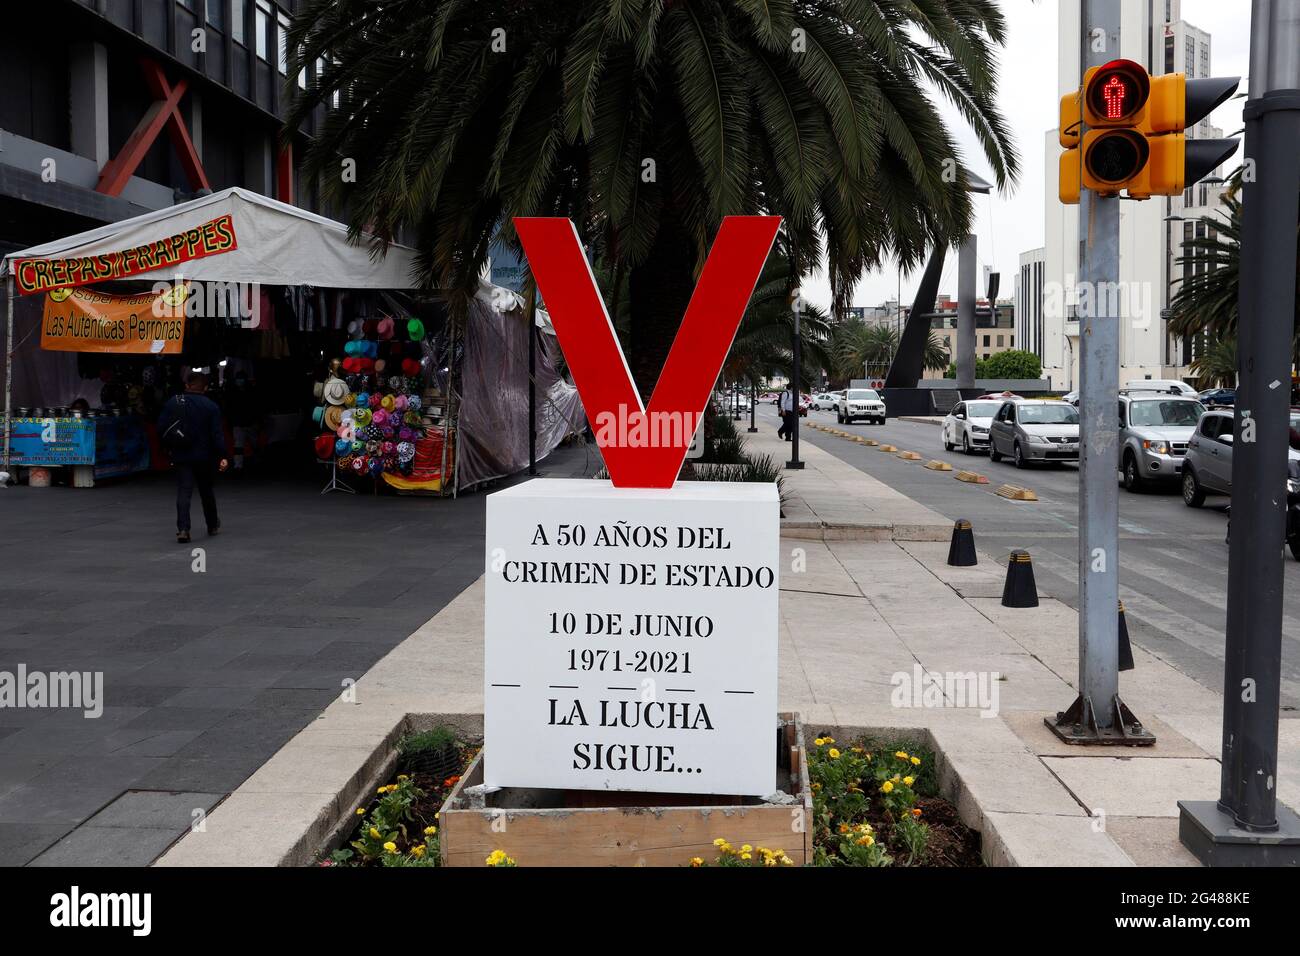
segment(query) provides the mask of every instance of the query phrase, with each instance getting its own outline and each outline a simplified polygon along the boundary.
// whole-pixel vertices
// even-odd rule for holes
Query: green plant
[[[443,726],[438,726],[427,730],[405,735],[398,741],[397,748],[398,753],[403,756],[410,756],[421,753],[440,752],[457,744],[456,730]]]
[[[721,867],[764,867],[793,866],[793,861],[783,850],[743,844],[739,847],[735,847],[722,837],[712,841],[718,852],[712,864]],[[690,861],[691,866],[697,868],[709,866],[703,858],[697,857]]]
[[[1035,353],[1022,350],[1011,349],[1006,351],[993,354],[983,362],[984,367],[982,377],[992,379],[1039,379],[1042,373],[1041,362]]]
[[[484,860],[486,867],[499,868],[516,868],[517,864],[515,860],[500,849],[496,849]]]
[[[398,775],[397,783],[380,787],[377,792],[380,799],[364,820],[358,837],[351,842],[351,846],[366,861],[376,860],[396,851],[399,839],[408,845],[412,843],[406,825],[412,821],[411,805],[424,794],[407,775]],[[357,814],[365,816],[363,809]]]

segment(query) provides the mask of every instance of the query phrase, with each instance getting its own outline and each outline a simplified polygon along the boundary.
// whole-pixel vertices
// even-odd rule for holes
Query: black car
[[[1203,391],[1199,397],[1201,402],[1208,408],[1235,407],[1236,390],[1231,388],[1219,388]]]

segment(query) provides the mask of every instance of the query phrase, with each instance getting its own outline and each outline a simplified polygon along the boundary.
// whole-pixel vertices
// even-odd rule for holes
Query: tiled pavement
[[[209,540],[198,530],[189,548],[172,541],[173,490],[167,476],[148,476],[89,489],[0,488],[0,671],[102,671],[103,716],[87,720],[80,711],[0,708],[0,863],[146,865],[313,719],[354,679],[436,613],[482,572],[483,493],[452,500],[318,494],[318,482],[226,480],[217,488],[224,533]],[[548,476],[588,475],[599,464],[581,449],[560,449],[541,467]],[[192,548],[202,548],[205,570],[196,572]]]

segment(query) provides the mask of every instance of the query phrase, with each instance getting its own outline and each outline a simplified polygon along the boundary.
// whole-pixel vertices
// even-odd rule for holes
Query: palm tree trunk
[[[656,239],[646,260],[631,270],[629,285],[630,340],[631,350],[629,364],[635,384],[643,400],[648,403],[694,290],[695,280],[694,272],[695,260],[693,244],[673,210],[666,203],[661,215]]]

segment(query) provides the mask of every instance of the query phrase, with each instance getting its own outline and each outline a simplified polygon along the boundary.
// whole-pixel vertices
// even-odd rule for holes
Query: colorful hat
[[[367,408],[358,408],[354,410],[353,420],[358,427],[363,427],[370,424],[372,417],[372,412]]]
[[[345,420],[337,427],[336,432],[339,437],[344,439],[350,442],[356,437],[354,423],[350,420]]]
[[[394,401],[394,408],[399,411],[403,411],[406,409],[408,402],[408,396],[404,395],[396,395]]]
[[[382,451],[385,456],[390,456],[395,455],[397,445],[391,441],[384,441],[382,444]]]
[[[414,434],[413,430],[407,427],[403,427],[399,429],[398,436],[401,442],[409,442],[414,438]]]
[[[389,414],[385,409],[381,408],[372,412],[372,421],[374,424],[382,427],[387,423]]]
[[[370,473],[376,477],[382,473],[384,468],[382,460],[373,457],[370,462]]]
[[[328,459],[333,457],[336,443],[333,435],[329,434],[321,434],[315,440],[314,445],[317,458],[324,459]]]
[[[353,470],[359,473],[365,472],[368,468],[368,462],[364,455],[356,455],[353,459],[352,464]]]
[[[346,383],[336,378],[331,378],[324,383],[322,392],[325,402],[331,405],[339,405],[343,404],[347,396],[349,390]]]
[[[394,338],[395,324],[392,318],[385,316],[378,321],[377,328],[377,334],[380,339],[387,340]]]
[[[360,338],[364,332],[364,326],[362,320],[355,319],[348,324],[347,329],[348,333],[354,338]]]
[[[323,417],[325,409],[323,406],[318,406],[313,410],[312,417],[314,423],[318,425],[323,424]]]
[[[356,356],[361,354],[362,342],[357,339],[353,339],[346,342],[344,346],[344,353],[348,356]]]
[[[323,416],[323,423],[324,427],[332,431],[338,431],[343,422],[343,407],[336,405],[328,406]]]
[[[407,323],[407,330],[409,338],[413,341],[419,341],[424,339],[425,335],[425,329],[422,321],[417,318],[410,318]]]
[[[351,441],[339,437],[334,444],[334,450],[336,455],[341,457],[350,453],[351,449]]]
[[[364,442],[356,438],[355,437],[351,443],[351,450],[354,455],[360,455],[364,450]]]
[[[355,404],[357,408],[368,407],[369,400],[370,396],[368,392],[360,391],[356,395],[356,400]]]
[[[407,397],[407,408],[411,410],[419,410],[421,407],[422,401],[419,395],[411,395]]]
[[[371,393],[369,401],[369,406],[372,411],[381,407],[382,407],[384,396],[379,393]]]
[[[374,366],[376,374],[382,374],[387,366],[386,360],[379,358],[374,361],[376,362]]]

